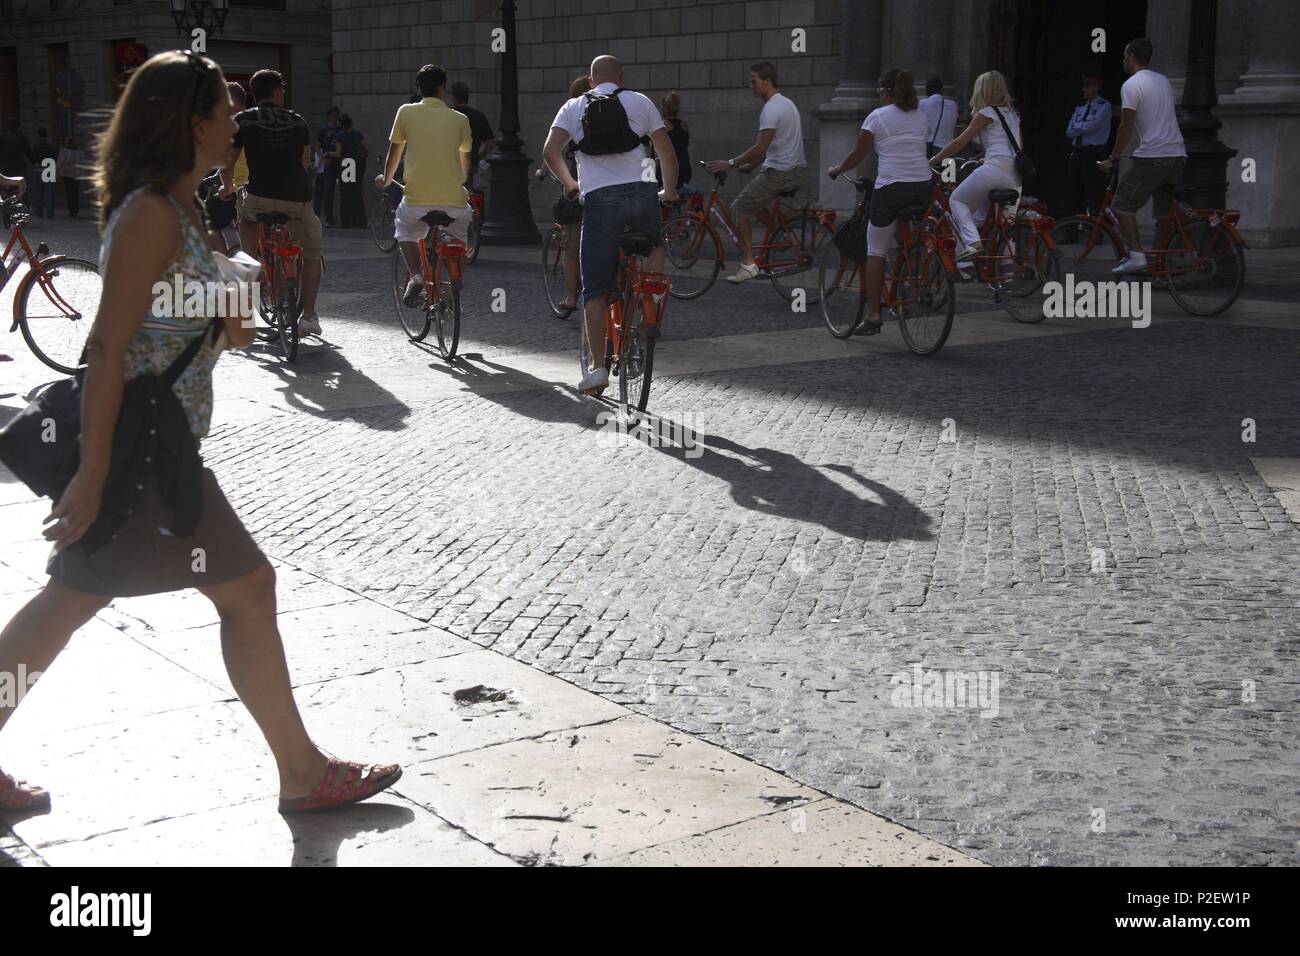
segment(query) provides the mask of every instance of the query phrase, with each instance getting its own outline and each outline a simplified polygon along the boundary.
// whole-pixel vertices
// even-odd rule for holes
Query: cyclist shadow
[[[683,436],[680,443],[660,443],[651,447],[728,484],[732,500],[741,507],[770,516],[818,525],[847,538],[862,540],[931,540],[931,517],[902,495],[845,464],[812,465],[789,453],[766,447],[751,448],[717,435],[690,435],[684,427],[660,418],[670,430],[666,434]],[[827,476],[826,470],[842,474],[879,500],[873,501]]]
[[[575,424],[594,428],[591,404],[570,389],[522,370],[488,360],[478,353],[459,354],[451,364],[440,360],[431,363],[429,367],[454,378],[468,391],[509,411],[541,422]],[[436,350],[428,349],[436,355]]]
[[[284,384],[276,390],[283,394],[286,404],[294,410],[332,419],[350,419],[375,430],[399,430],[405,428],[411,409],[396,396],[352,365],[338,345],[313,339],[306,346],[300,345],[299,358],[293,365],[282,361],[273,343],[256,343],[245,351],[245,355],[278,376]],[[364,393],[369,397],[364,404],[358,405],[358,397]],[[373,410],[383,406],[387,413],[378,417]]]

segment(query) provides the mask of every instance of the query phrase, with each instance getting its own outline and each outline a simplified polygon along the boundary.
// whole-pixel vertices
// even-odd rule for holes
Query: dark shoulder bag
[[[993,108],[1000,121],[1009,142],[1015,151],[1014,158],[1014,165],[1021,179],[1023,188],[1036,173],[1036,167],[1034,163],[1021,149],[1011,131],[1009,125],[997,107]]]
[[[79,467],[82,389],[85,368],[83,364],[73,376],[59,380],[45,388],[0,431],[0,461],[36,495],[48,497],[57,503]],[[216,334],[220,319],[214,319],[208,328],[191,342],[161,376],[142,376],[138,378],[159,378],[170,389],[197,354],[206,336]],[[130,387],[136,378],[126,383],[119,417],[136,413],[130,402],[131,395],[144,393]]]

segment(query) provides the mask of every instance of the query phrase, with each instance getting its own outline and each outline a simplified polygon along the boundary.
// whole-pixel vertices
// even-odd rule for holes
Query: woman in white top
[[[854,332],[858,334],[875,334],[881,330],[880,307],[886,256],[894,236],[897,219],[904,208],[911,206],[928,206],[932,197],[932,176],[926,153],[928,123],[924,114],[920,111],[911,73],[897,68],[886,71],[879,79],[879,95],[883,105],[867,116],[854,149],[842,162],[827,169],[832,180],[846,169],[853,169],[873,148],[878,158],[878,170],[870,202],[867,231],[868,255],[866,266],[866,286],[869,316]]]
[[[937,167],[947,158],[961,151],[974,137],[979,136],[983,150],[983,163],[956,188],[950,198],[950,207],[964,247],[956,258],[958,262],[967,262],[982,251],[977,224],[984,220],[990,191],[998,189],[1021,190],[1022,184],[1014,163],[1016,148],[1008,139],[998,114],[1011,130],[1016,144],[1021,144],[1020,117],[1012,107],[1005,78],[998,71],[988,71],[977,78],[970,103],[972,118],[964,132],[933,157],[931,163]]]

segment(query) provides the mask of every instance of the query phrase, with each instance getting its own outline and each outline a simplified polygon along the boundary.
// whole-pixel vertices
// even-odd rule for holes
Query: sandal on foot
[[[0,811],[21,811],[47,809],[52,805],[49,793],[41,788],[16,779],[10,775],[0,771]]]
[[[873,322],[864,318],[857,324],[853,330],[853,335],[872,335],[881,333],[884,325],[883,319],[877,322]]]
[[[310,794],[304,797],[279,799],[279,810],[280,814],[296,814],[328,811],[360,802],[392,786],[403,775],[399,765],[367,765],[330,758],[323,779]]]

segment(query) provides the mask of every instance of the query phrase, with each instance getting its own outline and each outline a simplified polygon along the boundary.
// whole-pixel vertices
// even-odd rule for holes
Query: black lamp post
[[[179,33],[188,35],[196,28],[202,29],[207,34],[214,34],[222,31],[228,12],[229,0],[169,0],[172,19]]]
[[[1227,162],[1238,153],[1218,140],[1217,134],[1223,123],[1211,112],[1217,101],[1215,70],[1217,0],[1192,0],[1185,85],[1181,103],[1179,122],[1188,156],[1181,184],[1189,190],[1187,201],[1196,208],[1226,208]]]
[[[536,244],[541,239],[533,220],[529,195],[528,167],[531,161],[522,150],[523,142],[519,136],[518,87],[515,17],[516,0],[503,0],[501,7],[501,24],[504,31],[505,49],[501,56],[501,110],[499,126],[502,134],[496,151],[487,161],[490,167],[490,189],[480,241],[489,244]]]

